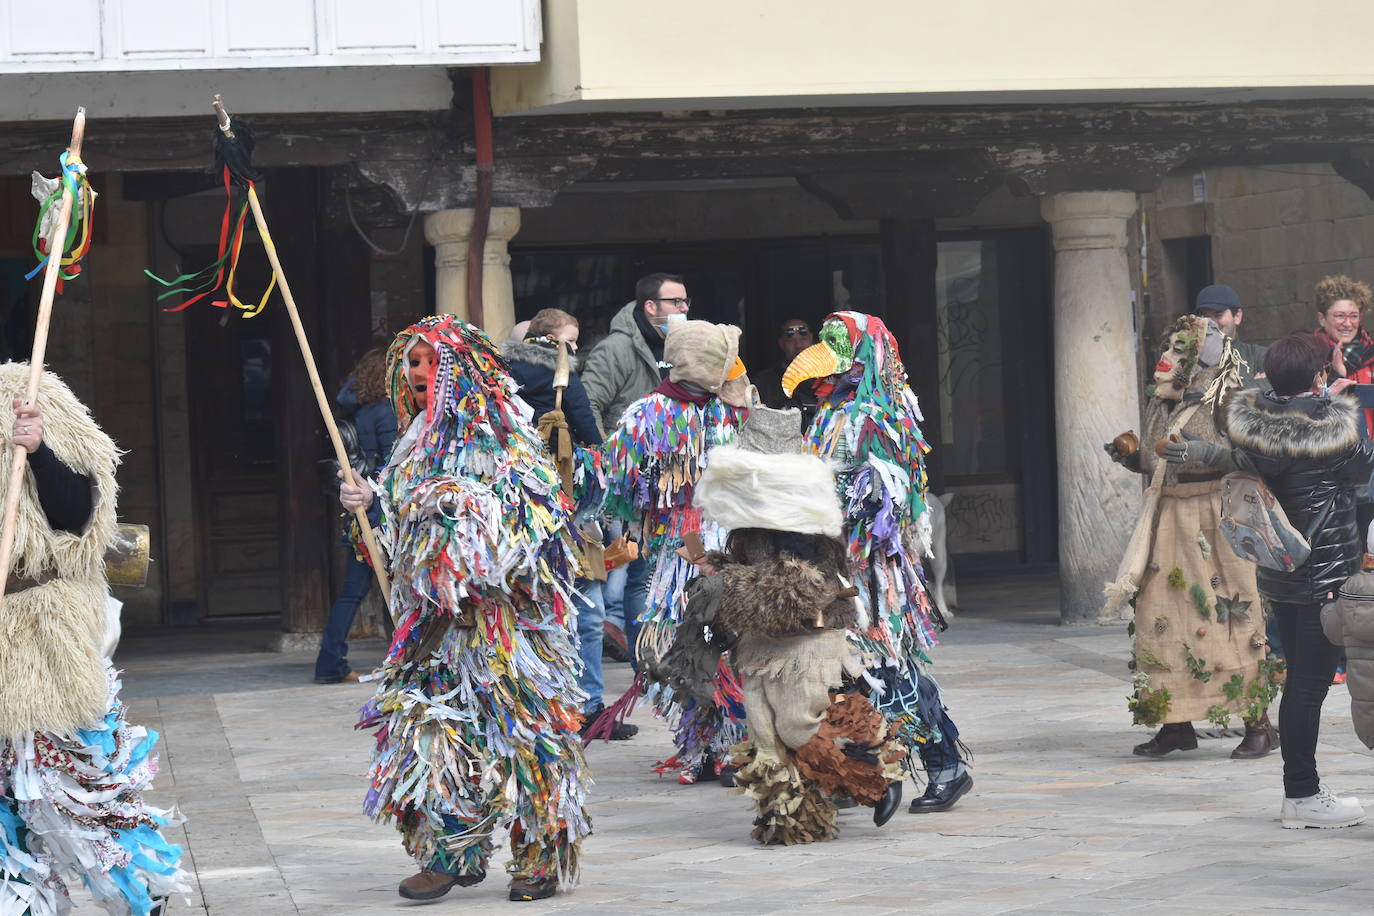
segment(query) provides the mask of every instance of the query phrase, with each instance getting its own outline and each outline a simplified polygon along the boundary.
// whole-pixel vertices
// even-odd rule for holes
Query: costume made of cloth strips
[[[373,486],[383,506],[380,541],[389,557],[396,631],[380,671],[377,693],[361,710],[359,727],[377,729],[365,810],[378,821],[396,823],[408,853],[426,870],[471,877],[483,875],[498,832],[509,828],[514,859],[508,869],[517,879],[556,880],[565,888],[577,882],[579,843],[592,829],[584,798],[590,781],[577,731],[583,699],[576,682],[572,584],[579,570],[569,502],[498,350],[480,329],[450,315],[426,318],[399,334],[386,355],[392,401],[403,433]],[[420,408],[407,379],[408,353],[422,340],[435,349],[425,408]]]
[[[800,382],[817,377],[818,410],[805,438],[807,450],[832,463],[844,520],[843,535],[859,593],[860,616],[849,637],[873,660],[866,675],[877,688],[874,702],[893,725],[903,745],[919,753],[933,783],[951,771],[963,772],[957,729],[946,711],[939,687],[929,673],[928,652],[944,625],[927,592],[920,558],[931,538],[924,457],[929,450],[919,426],[922,416],[894,338],[879,317],[844,310],[826,316],[817,343],[798,354],[783,375],[783,390],[789,397]]]
[[[687,606],[687,584],[699,574],[692,562],[677,553],[687,535],[699,535],[706,550],[721,547],[725,532],[702,516],[693,496],[712,449],[734,441],[749,383],[738,358],[739,328],[700,321],[685,321],[672,326],[665,341],[665,361],[671,364],[670,374],[653,393],[631,404],[603,446],[606,480],[605,512],[637,526],[642,556],[650,567],[650,584],[638,644],[640,672],[630,692],[608,708],[605,717],[588,732],[592,738],[607,731],[609,722],[628,713],[639,691],[647,688],[659,714],[673,720],[677,754],[655,767],[661,773],[679,769],[692,781],[708,759],[723,760],[743,736],[744,711],[738,683],[724,658],[713,675],[714,689],[709,703],[668,686],[678,675],[664,663]]]
[[[65,881],[79,879],[109,914],[144,916],[166,895],[188,892],[187,876],[178,866],[181,850],[167,843],[159,831],[180,816],[145,805],[141,794],[152,786],[158,767],[156,733],[127,723],[117,673],[101,652],[106,628],[107,587],[103,556],[115,537],[118,450],[60,378],[43,373],[36,404],[43,418],[43,443],[66,468],[91,482],[91,514],[79,533],[53,530],[44,511],[32,472],[26,475],[16,526],[13,567],[0,615],[0,866],[0,916],[65,914],[71,907]],[[5,404],[25,395],[29,366],[19,363],[0,364],[0,397]],[[6,441],[0,449],[0,479],[7,482],[14,448]]]
[[[1165,441],[1206,441],[1230,453],[1232,445],[1218,427],[1226,399],[1242,385],[1241,362],[1230,341],[1211,320],[1186,314],[1168,328],[1144,413],[1138,450],[1120,459],[1124,467],[1149,477],[1144,505],[1114,582],[1107,584],[1101,620],[1114,623],[1128,600],[1133,606],[1133,691],[1129,704],[1135,723],[1151,726],[1207,720],[1222,727],[1233,714],[1252,724],[1263,716],[1275,692],[1265,666],[1265,621],[1257,588],[1255,564],[1236,555],[1225,540],[1220,527],[1223,476],[1231,469],[1195,460],[1168,464],[1155,447]]]
[[[841,533],[840,507],[830,470],[822,459],[802,452],[799,411],[754,406],[736,444],[715,448],[696,492],[704,517],[731,529],[725,551],[707,554],[718,574],[708,579],[718,607],[705,632],[731,637],[731,659],[742,683],[749,737],[734,749],[735,783],[756,803],[754,838],[762,843],[787,845],[827,840],[836,836],[838,813],[832,797],[847,796],[869,806],[878,804],[890,783],[901,780],[905,749],[890,736],[891,727],[861,690],[865,659],[845,632],[857,622],[856,592],[848,581],[849,565]],[[677,641],[701,636],[702,629],[682,626]]]

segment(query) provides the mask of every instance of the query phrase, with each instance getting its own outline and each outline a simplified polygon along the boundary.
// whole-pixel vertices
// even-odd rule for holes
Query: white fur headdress
[[[729,529],[754,528],[841,537],[842,517],[832,471],[822,458],[801,452],[800,415],[796,409],[781,411],[755,406],[741,432],[739,444],[718,447],[709,451],[707,467],[697,485],[694,501],[708,518]]]

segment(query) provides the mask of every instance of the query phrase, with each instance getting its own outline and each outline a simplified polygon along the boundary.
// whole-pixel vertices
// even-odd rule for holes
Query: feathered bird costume
[[[845,518],[844,535],[865,614],[851,633],[859,645],[879,661],[869,674],[883,686],[877,702],[907,747],[920,753],[930,774],[959,765],[957,730],[945,711],[939,688],[928,672],[928,650],[935,644],[937,631],[944,625],[926,591],[920,559],[931,525],[926,514],[927,481],[924,457],[930,450],[918,425],[922,417],[893,336],[879,318],[854,311],[832,313],[822,325],[819,342],[798,355],[786,369],[782,385],[788,396],[802,380],[822,378],[816,389],[821,402],[806,438],[809,450],[835,464],[837,487]]]

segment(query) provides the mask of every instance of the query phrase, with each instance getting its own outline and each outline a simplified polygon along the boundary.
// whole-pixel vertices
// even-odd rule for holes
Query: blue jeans
[[[349,674],[351,669],[347,661],[347,637],[362,601],[371,588],[374,577],[371,567],[357,559],[350,551],[343,586],[340,594],[331,607],[327,623],[323,633],[315,667],[315,679],[320,680],[336,680]]]
[[[640,618],[646,608],[650,582],[650,568],[646,560],[642,557],[625,566],[626,580],[623,603],[624,613],[624,631],[629,645],[632,665],[638,671],[636,642],[642,626]]]
[[[942,742],[920,746],[919,752],[922,762],[928,773],[935,774],[958,766],[960,759],[957,745],[959,734],[958,730],[950,718],[946,710],[941,709],[938,720],[934,724],[942,733]]]
[[[627,578],[627,569],[624,565],[608,572],[607,580],[603,585],[603,591],[606,621],[614,624],[624,630],[624,600]]]
[[[578,648],[582,664],[577,677],[578,685],[587,696],[583,711],[588,713],[604,706],[603,696],[604,684],[602,668],[602,657],[605,611],[602,585],[599,581],[579,578],[575,583],[575,588],[583,594],[576,599]]]

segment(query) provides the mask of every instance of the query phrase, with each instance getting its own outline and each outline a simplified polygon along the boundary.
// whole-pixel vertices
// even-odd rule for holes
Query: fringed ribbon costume
[[[649,596],[638,644],[642,679],[648,679],[658,714],[675,718],[676,755],[658,766],[659,771],[697,772],[708,755],[717,760],[726,759],[730,747],[742,738],[743,709],[739,687],[724,660],[715,673],[715,699],[709,706],[692,699],[676,703],[673,691],[663,689],[661,663],[671,646],[686,606],[686,586],[698,573],[693,564],[676,553],[689,533],[699,533],[706,549],[721,547],[725,533],[712,523],[703,523],[701,512],[693,503],[693,491],[704,470],[709,449],[732,442],[743,412],[712,396],[695,401],[658,391],[633,403],[603,446],[606,469],[606,512],[638,526],[641,550],[651,569]]]
[[[920,754],[929,774],[960,766],[958,732],[945,710],[939,687],[929,673],[928,651],[936,642],[938,612],[927,592],[919,558],[931,532],[926,507],[927,478],[923,458],[930,450],[918,425],[922,417],[894,339],[880,318],[847,310],[827,316],[820,333],[820,342],[798,355],[784,375],[784,391],[809,377],[826,379],[816,387],[822,401],[806,437],[809,450],[833,463],[844,519],[844,534],[864,613],[850,637],[879,662],[868,674],[882,687],[874,702],[895,726],[902,743]]]
[[[583,698],[576,681],[572,586],[579,569],[569,501],[497,349],[481,330],[449,315],[424,319],[399,335],[387,354],[393,401],[403,433],[374,487],[383,502],[382,542],[390,558],[395,636],[379,672],[378,691],[362,710],[359,727],[377,729],[365,810],[377,820],[396,823],[407,850],[424,869],[475,878],[484,874],[498,831],[509,828],[514,859],[508,869],[516,879],[557,880],[565,889],[577,882],[579,843],[592,829],[584,798],[590,781],[578,734]],[[407,353],[421,340],[436,351],[423,409],[406,381]]]
[[[157,775],[156,733],[127,723],[116,672],[101,652],[107,592],[103,556],[115,533],[118,449],[61,380],[45,372],[36,402],[43,418],[43,446],[70,471],[89,482],[91,497],[89,517],[78,531],[55,530],[47,518],[32,471],[27,476],[16,527],[13,568],[0,614],[0,871],[0,916],[67,914],[71,907],[64,879],[77,878],[109,914],[145,916],[167,895],[188,891],[187,876],[178,866],[182,850],[168,844],[159,831],[180,816],[145,805],[142,796]],[[0,403],[24,396],[28,366],[14,363],[0,365]],[[8,481],[13,451],[7,441],[0,450],[0,480]]]

